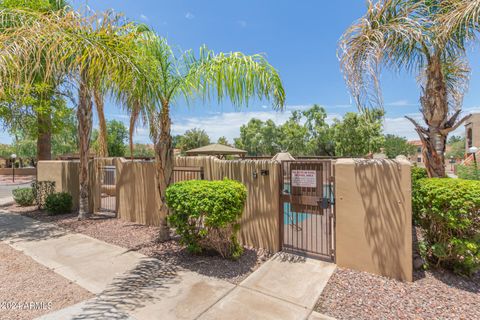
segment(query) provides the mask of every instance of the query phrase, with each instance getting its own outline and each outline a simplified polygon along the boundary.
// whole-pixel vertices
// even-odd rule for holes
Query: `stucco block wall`
[[[247,188],[247,199],[242,218],[240,222],[241,226],[239,236],[240,241],[245,245],[257,248],[261,248],[276,252],[280,250],[279,217],[280,175],[281,168],[279,163],[268,160],[246,160],[232,161],[220,160],[214,157],[180,157],[176,159],[176,166],[187,166],[204,167],[205,179],[210,180],[221,180],[225,178],[236,180],[244,184]],[[261,170],[268,170],[268,175],[264,176],[261,175]],[[253,176],[256,171],[256,178]]]
[[[146,225],[160,226],[160,216],[158,215],[159,203],[159,199],[156,185],[155,170],[154,162],[133,162],[122,159],[118,159],[116,164],[117,178],[116,184],[117,200],[117,216],[122,219],[128,221]]]
[[[364,271],[405,281],[412,281],[413,277],[412,256],[412,219],[411,196],[411,164],[407,161],[338,159],[335,164],[336,224],[336,262],[338,266]]]
[[[79,200],[79,161],[39,161],[37,165],[37,181],[55,181],[56,192],[67,192],[71,194],[73,198],[73,204],[74,210],[78,210]]]

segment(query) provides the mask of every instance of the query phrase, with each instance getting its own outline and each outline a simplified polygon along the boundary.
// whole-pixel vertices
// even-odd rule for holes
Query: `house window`
[[[421,162],[422,161],[421,157],[417,157],[417,162]]]

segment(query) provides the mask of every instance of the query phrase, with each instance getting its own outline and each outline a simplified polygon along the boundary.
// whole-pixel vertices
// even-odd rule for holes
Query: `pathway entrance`
[[[35,260],[97,295],[92,299],[45,316],[41,319],[138,319],[280,319],[328,319],[312,311],[315,304],[334,269],[335,265],[316,260],[280,254],[265,263],[240,284],[236,285],[217,278],[207,277],[192,271],[186,270],[170,262],[146,257],[141,254],[94,239],[80,234],[68,232],[53,224],[44,223],[25,217],[0,210],[0,240],[21,251]]]
[[[334,261],[334,232],[335,228],[334,219],[334,170],[331,160],[295,160],[282,162],[282,169],[280,215],[280,233],[282,240],[282,251]]]

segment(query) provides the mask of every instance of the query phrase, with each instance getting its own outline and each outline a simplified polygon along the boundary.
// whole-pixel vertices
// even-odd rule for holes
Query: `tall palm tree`
[[[219,102],[227,98],[237,107],[247,104],[252,97],[265,98],[273,102],[273,107],[277,109],[283,108],[285,101],[285,92],[279,75],[263,56],[259,55],[248,56],[238,52],[226,54],[222,53],[216,54],[203,46],[196,57],[191,50],[176,55],[165,40],[151,33],[144,36],[143,48],[148,56],[153,58],[150,67],[156,81],[153,88],[156,100],[147,113],[150,130],[150,135],[154,144],[157,186],[160,201],[159,216],[162,222],[160,238],[168,239],[168,229],[166,225],[166,218],[168,211],[165,201],[165,190],[171,183],[174,163],[171,130],[171,123],[170,111],[173,103],[183,96],[187,101],[195,97],[208,99],[215,94]]]
[[[42,69],[36,73],[34,82],[37,89],[31,91],[29,102],[31,101],[37,120],[37,160],[51,160],[52,138],[52,103],[55,98],[55,92],[61,84],[62,79],[52,79],[47,83],[44,78]],[[67,7],[67,2],[58,0],[38,1],[24,1],[18,0],[16,1],[1,2],[0,7],[5,9],[12,8],[32,10],[44,14],[63,12]],[[8,28],[11,22],[8,20],[1,22],[1,29]]]
[[[407,117],[413,124],[422,142],[426,167],[430,177],[445,177],[445,154],[446,140],[449,133],[459,127],[469,116],[459,119],[461,113],[462,99],[468,83],[469,68],[465,58],[465,50],[462,44],[466,36],[465,32],[447,32],[442,30],[442,19],[447,15],[452,13],[452,4],[469,1],[446,0],[380,0],[375,2],[369,0],[366,14],[347,30],[340,41],[339,54],[341,64],[347,83],[361,110],[372,106],[377,107],[382,105],[379,80],[379,74],[383,66],[391,67],[395,70],[405,70],[416,74],[422,89],[420,100],[422,113],[425,125],[421,125],[414,119]]]
[[[92,126],[92,98],[94,85],[100,79],[110,91],[129,90],[131,84],[126,83],[128,76],[137,73],[143,76],[144,72],[138,63],[134,32],[136,26],[125,22],[112,13],[106,13],[101,16],[84,17],[76,12],[62,10],[57,13],[45,14],[26,9],[7,9],[0,9],[0,21],[8,23],[8,27],[4,28],[0,34],[0,91],[18,87],[19,83],[24,84],[33,83],[35,74],[41,71],[46,81],[61,76],[67,77],[76,84],[78,91],[78,103],[77,110],[79,134],[80,172],[80,197],[79,218],[88,217],[88,159]],[[29,86],[24,86],[26,92]],[[46,63],[40,64],[40,60]]]

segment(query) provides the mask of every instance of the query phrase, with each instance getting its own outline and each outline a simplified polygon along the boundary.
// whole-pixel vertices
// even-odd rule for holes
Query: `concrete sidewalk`
[[[45,316],[41,319],[249,319],[328,319],[311,311],[336,266],[315,260],[301,259],[293,261],[279,255],[265,263],[238,286],[225,281],[204,276],[181,268],[173,264],[155,259],[79,234],[67,232],[54,224],[44,223],[22,216],[0,211],[0,240],[5,242],[61,275],[96,294],[95,298]]]

